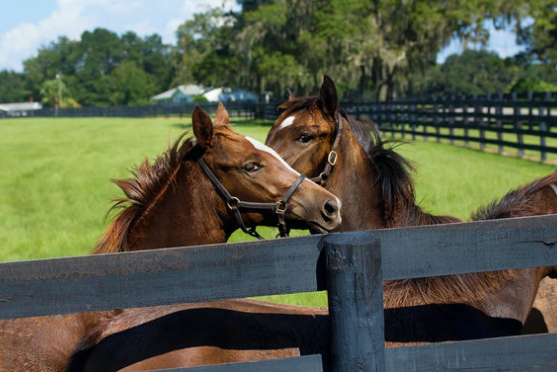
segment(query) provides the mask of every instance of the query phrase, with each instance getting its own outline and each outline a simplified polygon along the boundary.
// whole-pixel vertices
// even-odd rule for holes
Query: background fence
[[[524,156],[526,150],[538,152],[542,161],[546,161],[548,153],[557,153],[557,141],[547,140],[557,138],[557,93],[541,93],[520,95],[514,94],[504,94],[480,96],[457,96],[438,98],[403,100],[392,102],[373,102],[349,103],[345,105],[349,113],[359,117],[365,114],[378,124],[383,132],[388,133],[393,137],[410,138],[414,140],[419,136],[426,140],[433,138],[438,141],[442,139],[449,140],[452,145],[457,141],[466,146],[472,143],[479,144],[480,149],[485,150],[487,145],[495,145],[499,153],[503,153],[506,148],[516,149],[519,157]]]
[[[0,318],[9,318],[169,304],[321,290],[329,290],[332,360],[324,360],[316,356],[226,366],[226,370],[260,371],[287,370],[321,371],[323,363],[334,371],[353,371],[488,370],[552,370],[557,368],[557,334],[523,336],[437,344],[384,350],[382,280],[388,280],[518,268],[557,265],[557,216],[548,216],[358,232],[254,242],[179,248],[0,264]],[[223,366],[195,368],[195,371],[225,371]]]
[[[0,118],[23,117],[59,117],[63,118],[80,117],[149,117],[191,116],[195,106],[199,106],[207,112],[213,115],[216,110],[218,103],[200,103],[196,104],[166,105],[130,106],[90,107],[67,109],[46,108],[38,110],[10,113],[0,113]],[[265,105],[247,102],[230,102],[225,105],[227,109],[232,116],[252,119],[261,116],[260,110],[264,110]]]
[[[457,96],[438,98],[408,99],[391,102],[342,102],[347,112],[357,117],[367,115],[378,125],[383,132],[395,137],[416,139],[419,135],[426,141],[433,137],[436,141],[447,140],[452,144],[457,143],[466,146],[475,144],[484,151],[488,145],[495,146],[496,151],[503,153],[511,149],[520,157],[524,157],[526,151],[535,152],[543,162],[547,159],[548,154],[557,154],[557,93],[532,93],[523,95],[511,94],[503,94],[480,96]],[[56,110],[52,108],[22,113],[25,117],[152,117],[189,116],[196,104],[184,105],[105,107],[87,107],[79,109],[66,109]],[[229,102],[225,105],[232,116],[253,119],[275,120],[279,113],[277,107],[279,103],[261,104],[245,102]],[[200,103],[200,107],[212,114],[216,109],[216,103]],[[0,116],[7,117],[5,113]]]

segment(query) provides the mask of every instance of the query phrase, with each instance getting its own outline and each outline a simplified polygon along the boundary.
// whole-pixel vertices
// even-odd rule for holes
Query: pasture
[[[110,182],[110,178],[126,178],[131,176],[130,169],[148,157],[152,159],[166,149],[168,143],[190,127],[189,119],[170,118],[166,119],[79,118],[75,119],[8,119],[0,121],[0,191],[0,243],[2,247],[0,261],[8,261],[80,255],[87,254],[95,244],[106,226],[105,216],[111,205],[111,199],[123,196],[117,186]],[[552,172],[555,167],[524,160],[431,142],[399,145],[398,151],[416,163],[417,199],[426,211],[437,214],[451,214],[466,220],[472,210],[515,187]],[[267,122],[231,118],[238,131],[264,142],[269,126]],[[300,294],[279,301],[317,305],[323,305],[327,298]],[[277,230],[260,228],[268,238],[274,236]],[[237,232],[231,240],[248,240],[246,235]]]

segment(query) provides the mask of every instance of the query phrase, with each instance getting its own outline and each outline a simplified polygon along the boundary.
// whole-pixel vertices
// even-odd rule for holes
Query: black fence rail
[[[499,94],[480,96],[456,96],[437,98],[403,99],[392,102],[358,102],[346,101],[341,103],[347,112],[357,117],[368,116],[377,124],[383,132],[395,137],[416,139],[420,137],[427,141],[432,138],[439,142],[443,140],[450,143],[477,147],[484,151],[489,146],[502,154],[511,149],[520,157],[534,153],[543,161],[547,160],[549,154],[557,154],[557,93],[549,93],[511,94]],[[200,103],[199,104],[104,107],[87,107],[76,109],[46,109],[26,112],[21,116],[32,117],[154,117],[189,116],[196,105],[213,115],[217,107],[217,103]],[[281,102],[271,103],[227,102],[226,106],[231,116],[250,119],[261,119],[274,121],[280,113],[278,106]],[[0,117],[10,117],[5,113],[0,113]]]
[[[522,95],[504,94],[481,96],[456,96],[439,98],[411,99],[392,102],[348,102],[344,104],[348,112],[358,117],[366,115],[378,124],[382,131],[396,137],[416,139],[421,136],[425,141],[433,137],[436,141],[447,140],[453,145],[458,141],[465,146],[475,143],[484,151],[487,145],[494,145],[499,153],[504,153],[506,148],[516,149],[518,157],[523,157],[526,149],[540,154],[540,159],[545,162],[548,153],[557,153],[557,141],[553,141],[557,136],[557,93],[551,93]]]
[[[191,371],[278,371],[290,370],[321,371],[324,363],[334,371],[414,371],[451,370],[476,371],[499,370],[525,371],[530,370],[553,370],[557,368],[557,335],[553,334],[499,338],[390,349],[384,349],[382,281],[389,280],[532,267],[557,265],[556,237],[557,215],[536,217],[345,233],[255,242],[214,245],[0,264],[0,319],[236,298],[253,296],[325,290],[329,290],[331,329],[328,335],[332,353],[332,360],[317,355],[254,363],[195,368]]]
[[[87,107],[68,109],[45,108],[40,110],[28,111],[20,113],[16,116],[5,113],[0,113],[0,118],[23,117],[58,117],[62,118],[81,117],[163,117],[180,116],[178,117],[190,116],[195,106],[199,106],[208,113],[212,114],[216,111],[217,103],[196,103],[191,104],[171,105],[124,106],[94,107]],[[248,102],[230,102],[225,105],[231,116],[252,119],[256,118],[258,110],[261,105]]]

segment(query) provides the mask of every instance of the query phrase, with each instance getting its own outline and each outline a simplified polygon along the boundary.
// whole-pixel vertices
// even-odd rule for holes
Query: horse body
[[[229,300],[141,309],[130,309],[112,320],[89,338],[88,343],[95,347],[90,351],[85,344],[82,351],[76,355],[69,371],[133,371],[224,363],[292,356],[303,354],[326,353],[329,318],[326,309],[297,306],[281,305],[252,300]]]
[[[126,198],[119,199],[115,205],[123,208],[99,242],[93,253],[101,253],[225,242],[232,232],[239,227],[238,221],[199,166],[197,158],[202,157],[231,194],[240,199],[275,205],[289,190],[300,175],[264,145],[233,132],[228,125],[228,115],[223,105],[218,106],[215,126],[204,112],[198,109],[194,110],[193,123],[197,144],[191,139],[182,143],[182,136],[166,153],[151,164],[147,161],[138,168],[133,179],[116,181],[126,194]],[[88,313],[4,320],[0,322],[0,371],[64,371],[75,348],[95,328],[123,311],[117,310]],[[339,200],[329,192],[311,182],[303,180],[288,200],[284,218],[292,224],[326,231],[336,227],[340,223]],[[277,225],[277,216],[269,210],[255,213],[241,213],[242,221],[250,225],[256,224]]]
[[[168,335],[161,323],[155,326],[156,321],[166,322],[165,313],[153,318],[145,334],[140,324],[124,321],[130,318],[125,314],[111,319],[101,332],[91,337],[83,349],[85,370],[138,370],[144,367],[168,368],[289,356],[299,354],[321,353],[327,361],[329,350],[328,341],[329,323],[325,308],[309,310],[304,308],[273,304],[264,305],[276,315],[287,309],[301,316],[301,324],[290,318],[284,323],[273,317],[258,317],[263,310],[256,305],[248,311],[242,311],[233,304],[247,304],[246,299],[206,304],[192,304],[176,307],[173,313],[184,327],[184,332],[176,336],[167,336],[173,341],[162,350],[144,350],[150,345],[156,345]],[[326,180],[326,187],[341,198],[344,209],[349,211],[336,231],[397,227],[459,222],[455,217],[435,216],[424,212],[416,203],[409,162],[380,142],[374,143],[362,138],[365,131],[346,115],[340,114],[344,124],[338,148],[334,149],[336,120],[336,96],[330,86],[323,87],[320,97],[295,100],[285,105],[286,111],[278,118],[266,141],[292,166],[309,177],[319,176],[333,150],[338,154],[333,170]],[[514,335],[519,334],[532,306],[540,280],[547,276],[556,276],[556,267],[547,267],[394,281],[384,282],[385,334],[387,346],[400,346],[454,340],[463,340]],[[509,193],[499,201],[479,210],[473,219],[493,219],[554,213],[557,206],[550,184],[557,182],[557,172]],[[131,360],[126,358],[126,353],[113,347],[129,343],[138,351]],[[194,334],[185,333],[188,326],[200,327],[201,331]],[[238,333],[252,344],[247,347],[237,337]],[[274,338],[281,341],[269,346],[269,340]],[[136,330],[141,337],[129,337]]]
[[[334,83],[326,76],[319,97],[292,98],[281,106],[285,110],[279,117],[268,135],[266,144],[274,148],[296,169],[309,175],[319,174],[327,160],[331,150],[336,152],[337,163],[327,180],[326,187],[337,195],[354,219],[361,221],[360,227],[354,224],[350,228],[371,229],[381,227],[400,227],[459,222],[456,218],[448,216],[436,216],[426,213],[416,204],[410,163],[383,143],[373,123],[356,121],[339,108]],[[420,307],[430,309],[433,304],[460,304],[473,308],[494,319],[502,318],[511,319],[524,324],[532,305],[540,280],[554,271],[554,267],[487,273],[479,273],[388,282],[384,286],[385,309],[395,309],[411,306],[414,312]],[[489,219],[548,214],[557,212],[557,198],[550,185],[557,184],[557,173],[549,176],[508,194],[500,201],[480,210],[474,219]],[[427,333],[420,331],[420,325],[412,323],[415,330],[400,331],[419,335],[418,339],[427,338]],[[355,158],[363,158],[358,162],[366,165],[355,170],[344,166]],[[369,204],[360,202],[360,195],[372,200]],[[341,138],[337,149],[332,149],[339,134]],[[386,317],[386,331],[390,326],[389,317]],[[337,231],[348,229],[344,223]],[[409,339],[403,334],[396,339]],[[516,333],[517,328],[513,326],[510,333]],[[360,177],[359,183],[353,180]],[[407,311],[406,317],[413,313]],[[482,337],[483,331],[477,337]]]

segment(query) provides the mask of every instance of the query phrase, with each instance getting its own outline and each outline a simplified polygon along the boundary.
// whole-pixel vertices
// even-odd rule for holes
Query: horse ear
[[[229,115],[223,103],[219,102],[216,112],[215,123],[216,126],[228,125],[229,123]]]
[[[325,113],[334,118],[335,113],[338,107],[338,97],[335,85],[331,78],[324,74],[324,80],[321,88],[319,97],[322,105],[322,107]]]
[[[288,97],[288,101],[292,101],[296,98],[294,93],[288,88],[287,89]]]
[[[201,109],[197,106],[194,109],[192,116],[192,122],[194,134],[197,139],[199,145],[204,148],[212,146],[213,142],[213,124],[208,114]]]

